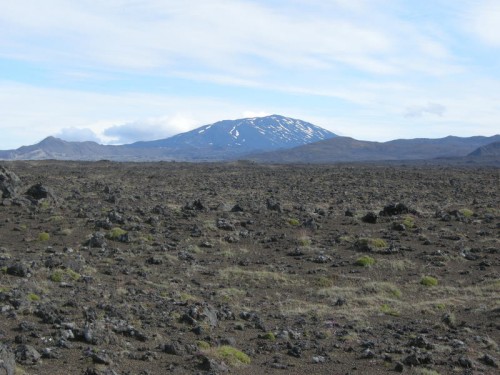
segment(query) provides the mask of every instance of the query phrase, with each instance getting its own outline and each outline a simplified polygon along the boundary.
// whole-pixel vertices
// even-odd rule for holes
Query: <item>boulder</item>
[[[15,359],[15,355],[4,345],[0,345],[0,370],[4,370],[0,372],[0,373],[8,375],[14,375],[16,366]]]
[[[21,185],[21,181],[17,175],[11,171],[7,170],[4,166],[0,166],[0,188],[1,198],[12,198],[16,196],[18,188]]]

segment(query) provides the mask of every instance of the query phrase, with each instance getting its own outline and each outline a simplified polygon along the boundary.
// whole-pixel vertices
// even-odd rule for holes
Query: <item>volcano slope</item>
[[[499,170],[494,168],[352,165],[324,166],[261,166],[247,163],[219,164],[76,162],[39,161],[2,163],[20,178],[14,193],[0,202],[0,371],[33,374],[382,374],[403,372],[409,374],[496,374],[500,363],[500,237]]]

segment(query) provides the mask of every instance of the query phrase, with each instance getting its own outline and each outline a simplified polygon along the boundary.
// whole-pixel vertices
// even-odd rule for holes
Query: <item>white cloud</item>
[[[465,29],[473,33],[485,44],[496,47],[500,47],[500,2],[497,0],[479,0],[474,2],[470,10],[470,16],[465,19]]]
[[[446,108],[444,105],[437,103],[429,103],[425,105],[420,105],[408,107],[405,112],[405,117],[421,117],[426,114],[441,116],[446,112]]]
[[[120,0],[101,2],[88,1],[70,2],[59,0],[19,0],[3,4],[0,20],[4,25],[4,39],[10,42],[7,48],[0,48],[0,55],[16,56],[37,61],[51,59],[55,62],[87,66],[101,66],[140,71],[163,70],[179,70],[194,73],[237,75],[241,79],[252,79],[272,76],[273,66],[304,71],[311,69],[332,69],[345,64],[351,68],[369,73],[390,74],[401,72],[401,66],[392,66],[391,60],[412,61],[418,53],[427,57],[429,67],[438,61],[446,66],[447,49],[436,40],[421,44],[428,36],[419,29],[397,19],[388,1],[352,1],[338,0],[328,5],[300,2],[282,3],[279,7],[266,2],[252,2],[237,0],[217,0],[205,2],[183,0],[170,1],[154,0],[139,2]],[[413,44],[423,46],[415,52],[400,47]]]
[[[54,134],[54,136],[62,139],[68,141],[74,141],[78,142],[85,141],[93,141],[98,143],[102,141],[91,129],[85,128],[80,128],[71,127],[67,128],[62,128],[58,133]]]
[[[170,117],[152,118],[127,123],[119,125],[115,125],[108,128],[103,131],[103,135],[109,138],[113,144],[123,144],[132,143],[138,141],[146,141],[166,138],[191,129],[196,125],[196,121],[189,117],[178,114]]]

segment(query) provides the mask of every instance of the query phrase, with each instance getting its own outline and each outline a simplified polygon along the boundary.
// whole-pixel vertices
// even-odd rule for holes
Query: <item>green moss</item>
[[[395,316],[399,316],[400,314],[397,310],[393,309],[387,304],[383,304],[380,309],[382,313],[386,314],[387,315]]]
[[[298,226],[300,225],[300,221],[298,219],[292,218],[288,220],[288,224],[292,226]]]
[[[368,267],[372,266],[375,262],[375,259],[369,256],[363,256],[359,258],[358,258],[355,263],[357,266]]]
[[[40,298],[37,294],[33,293],[29,293],[27,296],[27,299],[30,301],[35,302],[40,300]]]
[[[73,270],[68,268],[69,269],[57,269],[53,271],[49,277],[50,280],[54,282],[61,282],[65,279],[68,279],[73,281],[77,281],[80,279],[81,275]]]
[[[231,365],[248,364],[252,363],[250,357],[241,351],[233,347],[225,345],[220,347],[216,349],[216,355],[226,361],[226,362]]]
[[[438,284],[438,280],[435,278],[431,276],[425,276],[421,279],[420,283],[425,286],[437,286]]]
[[[188,293],[181,292],[183,293],[180,293],[179,297],[181,301],[186,302],[192,301],[196,301],[197,299],[196,297]]]
[[[211,347],[210,343],[209,343],[205,341],[200,340],[196,341],[196,344],[199,349],[204,350],[210,349]]]
[[[118,227],[114,227],[116,228],[112,228],[107,234],[107,238],[114,240],[120,241],[121,240],[127,235],[127,231],[124,230]]]
[[[400,289],[396,288],[394,288],[390,290],[390,292],[393,296],[397,298],[401,298],[402,297],[402,293]]]
[[[40,234],[39,232],[38,239],[40,241],[48,241],[50,238],[50,234],[46,232],[41,232]]]
[[[459,211],[464,217],[469,218],[473,216],[474,214],[474,212],[472,210],[465,208],[461,209]]]
[[[386,241],[380,238],[360,238],[355,242],[355,246],[358,250],[363,251],[371,251],[375,249],[380,249],[389,247]]]
[[[323,276],[321,276],[315,281],[315,285],[321,288],[333,287],[333,280],[330,278]]]
[[[275,334],[271,332],[269,332],[265,333],[265,334],[261,336],[261,338],[266,340],[275,341],[276,339]]]
[[[311,245],[311,240],[307,237],[302,237],[298,239],[298,244],[301,246],[306,247]]]

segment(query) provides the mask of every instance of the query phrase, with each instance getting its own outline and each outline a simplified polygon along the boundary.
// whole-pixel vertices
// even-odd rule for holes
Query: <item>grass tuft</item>
[[[375,264],[375,259],[369,256],[362,256],[355,261],[355,265],[365,267],[369,267]]]
[[[438,284],[438,279],[434,277],[430,276],[423,276],[420,282],[420,284],[424,285],[425,286],[437,286]]]

